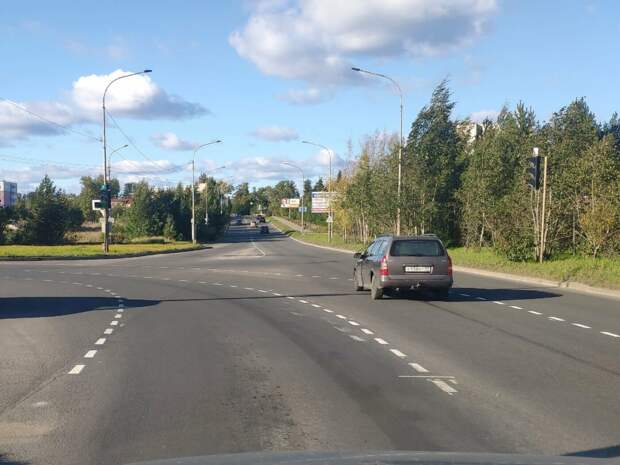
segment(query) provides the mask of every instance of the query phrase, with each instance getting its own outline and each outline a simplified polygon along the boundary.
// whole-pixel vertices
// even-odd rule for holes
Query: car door
[[[371,252],[376,243],[377,242],[372,242],[368,247],[363,253],[358,264],[357,268],[359,275],[361,285],[365,287],[369,285],[368,276],[368,260],[371,254]]]
[[[368,254],[363,264],[364,280],[364,286],[370,286],[372,280],[371,276],[375,273],[378,266],[377,264],[378,260],[377,257],[384,241],[382,239],[378,239],[369,247]]]

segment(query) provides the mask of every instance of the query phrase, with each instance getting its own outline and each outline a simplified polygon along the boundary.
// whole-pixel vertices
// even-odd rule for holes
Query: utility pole
[[[332,198],[332,160],[333,152],[327,147],[321,144],[309,141],[303,140],[302,143],[316,146],[323,149],[328,152],[329,158],[329,174],[328,197],[329,207],[327,224],[328,228],[328,242],[332,242],[332,227],[333,223]]]
[[[205,147],[213,144],[217,144],[223,142],[220,140],[216,140],[211,142],[197,146],[193,151],[192,166],[192,216],[191,220],[192,236],[192,242],[195,246],[196,242],[196,235],[195,212],[195,160],[197,151]],[[208,213],[206,213],[206,220],[208,223]],[[208,176],[207,178],[207,187],[208,185]]]
[[[540,255],[539,260],[541,264],[544,260],[545,247],[546,237],[546,195],[547,179],[548,157],[544,156],[543,180],[542,203],[541,220],[540,231],[541,235],[540,240],[540,245],[539,249]]]

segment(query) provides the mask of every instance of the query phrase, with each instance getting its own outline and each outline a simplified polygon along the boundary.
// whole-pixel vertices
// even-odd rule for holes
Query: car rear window
[[[393,243],[391,250],[391,256],[444,256],[444,251],[442,246],[437,240],[398,240]]]

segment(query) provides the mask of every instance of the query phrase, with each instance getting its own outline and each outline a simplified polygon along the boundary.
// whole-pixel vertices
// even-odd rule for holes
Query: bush
[[[145,236],[143,237],[139,237],[131,239],[130,243],[135,244],[162,244],[166,243],[166,239],[164,237],[160,236]]]

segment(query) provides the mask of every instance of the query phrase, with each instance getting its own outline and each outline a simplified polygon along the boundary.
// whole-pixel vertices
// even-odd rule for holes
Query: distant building
[[[0,208],[11,207],[15,205],[17,201],[17,183],[5,181],[0,181]]]
[[[117,206],[121,206],[125,208],[131,207],[131,206],[133,202],[133,196],[128,196],[126,197],[122,197],[112,198],[111,201],[111,207],[113,208]]]
[[[457,130],[461,132],[464,137],[467,144],[473,143],[476,139],[482,135],[484,131],[484,127],[480,124],[473,122],[469,121],[457,124]]]

